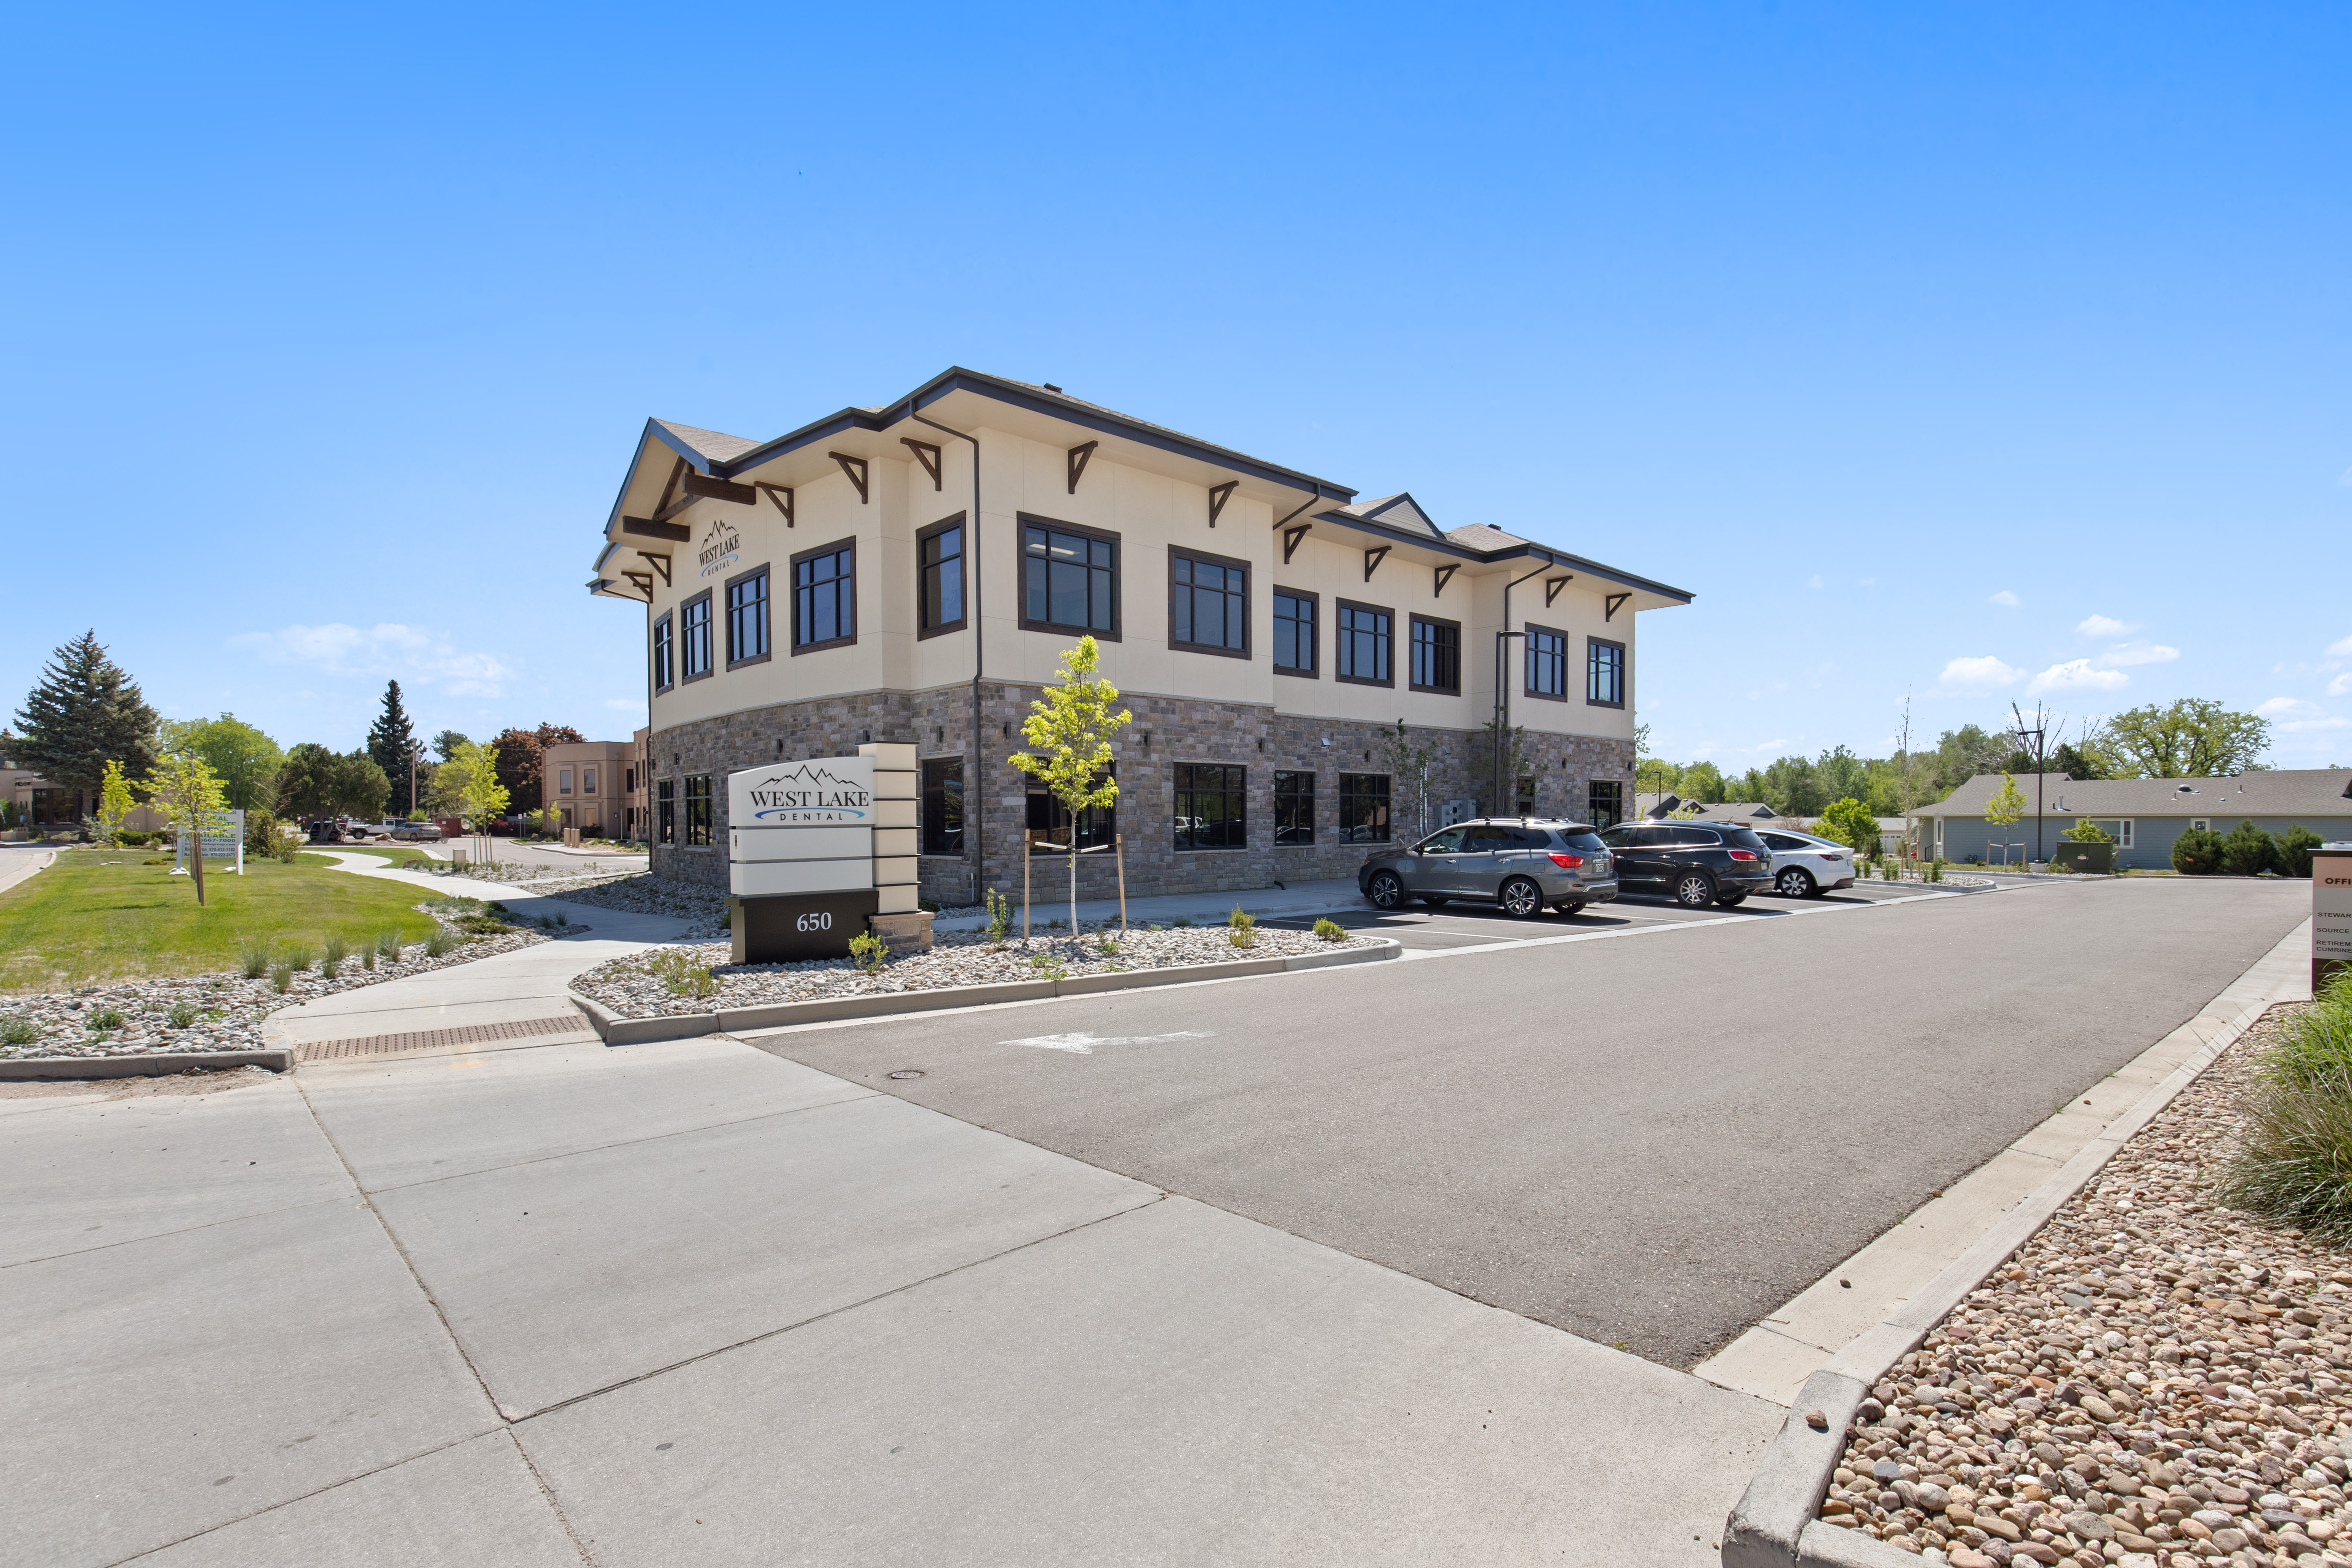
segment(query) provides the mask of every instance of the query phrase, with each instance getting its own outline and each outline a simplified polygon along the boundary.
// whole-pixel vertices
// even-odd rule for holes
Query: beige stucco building
[[[589,742],[550,745],[542,755],[542,805],[559,810],[563,827],[577,828],[588,837],[620,837],[626,832],[625,810],[629,782],[636,765],[636,748],[629,742]]]
[[[645,751],[656,870],[723,883],[726,773],[778,758],[845,754],[864,742],[913,742],[921,755],[923,892],[950,904],[1020,883],[1024,829],[1060,840],[1070,826],[1009,763],[1029,705],[1078,638],[1092,635],[1133,719],[1115,742],[1118,805],[1076,826],[1086,847],[1122,836],[1131,892],[1231,888],[1353,873],[1367,845],[1413,832],[1446,802],[1613,821],[1631,802],[1638,612],[1689,603],[1687,593],[1543,542],[1549,519],[1442,529],[1404,492],[1360,502],[1354,490],[1034,385],[952,369],[890,406],[848,408],[765,443],[650,420],[607,521],[591,592],[641,602],[651,721]],[[1526,739],[1499,797],[1490,782],[1491,721],[1504,716]],[[1425,791],[1390,744],[1402,720],[1409,748],[1431,748]],[[1085,863],[1082,893],[1108,892],[1114,875],[1107,854]]]

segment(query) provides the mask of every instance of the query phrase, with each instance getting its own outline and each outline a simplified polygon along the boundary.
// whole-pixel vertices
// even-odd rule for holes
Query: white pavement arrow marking
[[[1173,1033],[1144,1037],[1099,1037],[1085,1033],[1056,1034],[1003,1041],[1000,1044],[1022,1046],[1081,1054],[1091,1054],[1095,1047],[1139,1045],[1211,1037],[1212,1032],[1180,1031]]]

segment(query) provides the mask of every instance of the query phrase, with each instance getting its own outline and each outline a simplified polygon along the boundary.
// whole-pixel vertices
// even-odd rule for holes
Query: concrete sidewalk
[[[29,845],[0,845],[0,891],[5,891],[36,874],[55,861],[55,850],[45,847]]]

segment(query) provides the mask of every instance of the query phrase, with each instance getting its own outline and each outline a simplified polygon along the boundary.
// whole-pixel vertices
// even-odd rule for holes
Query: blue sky
[[[2352,293],[2344,7],[1823,7],[1780,4],[1666,9],[1055,7],[398,9],[51,9],[12,17],[4,384],[14,511],[0,596],[0,704],[12,709],[49,648],[91,626],[170,716],[233,710],[284,741],[358,743],[387,675],[400,677],[423,730],[556,721],[618,736],[642,719],[636,617],[580,588],[625,461],[647,414],[762,437],[846,404],[886,401],[952,363],[1037,381],[1378,494],[1406,487],[1447,527],[1484,521],[1696,590],[1694,606],[1642,617],[1639,697],[1664,753],[1740,767],[1790,751],[1887,748],[1906,691],[1927,734],[2038,697],[2073,715],[2196,694],[2273,715],[2282,766],[2352,762]]]

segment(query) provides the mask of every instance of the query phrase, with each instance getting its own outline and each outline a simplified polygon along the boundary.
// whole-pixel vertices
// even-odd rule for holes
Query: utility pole
[[[2042,851],[2043,845],[2042,798],[2046,768],[2046,713],[2038,704],[2035,725],[2029,730],[2013,700],[2012,712],[2015,722],[2014,732],[2022,750],[2029,736],[2032,739],[2037,784],[2036,795],[2036,833],[2034,859],[2038,863],[2047,863]]]

